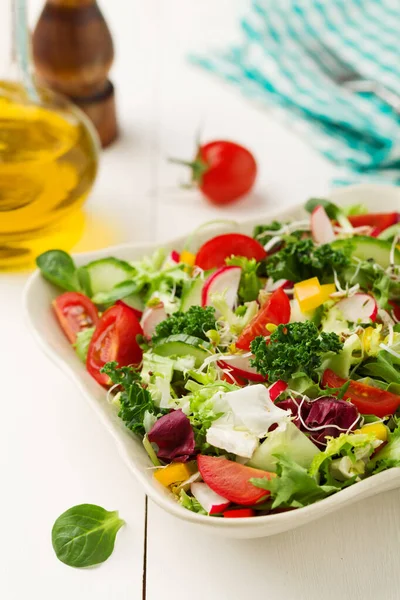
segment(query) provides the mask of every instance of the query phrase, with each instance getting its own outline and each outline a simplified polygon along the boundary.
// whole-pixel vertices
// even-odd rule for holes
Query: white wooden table
[[[399,545],[400,541],[399,492],[387,493],[291,533],[254,541],[233,541],[210,537],[170,517],[149,501],[147,511],[145,495],[120,460],[114,444],[71,383],[38,351],[23,322],[20,298],[26,276],[0,276],[1,385],[0,454],[1,479],[0,506],[2,516],[0,532],[0,598],[6,600],[126,600],[148,599],[235,600],[260,597],[269,600],[373,600],[397,600],[400,596]],[[103,155],[100,175],[89,205],[91,211],[111,213],[124,224],[126,240],[165,239],[211,218],[260,214],[274,204],[288,204],[328,191],[332,168],[302,142],[227,87],[184,62],[186,53],[193,48],[220,44],[231,37],[236,17],[244,3],[239,0],[168,0],[117,0],[100,2],[112,28],[118,53],[112,76],[117,88],[122,138]],[[207,204],[198,195],[177,190],[176,183],[185,176],[179,169],[166,164],[165,156],[190,156],[199,124],[205,138],[229,137],[251,147],[259,160],[260,174],[254,196],[223,212]],[[119,533],[114,554],[106,564],[91,570],[72,570],[56,560],[49,537],[54,519],[71,505],[90,501],[120,512],[128,525]],[[31,0],[33,19],[43,2]]]

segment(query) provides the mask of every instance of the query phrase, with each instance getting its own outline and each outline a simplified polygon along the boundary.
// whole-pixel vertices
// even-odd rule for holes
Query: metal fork
[[[314,47],[304,47],[304,49],[312,60],[337,84],[355,93],[364,93],[368,92],[374,94],[394,110],[400,116],[400,96],[395,93],[383,85],[375,81],[366,78],[357,71],[350,65],[338,56],[320,41]]]

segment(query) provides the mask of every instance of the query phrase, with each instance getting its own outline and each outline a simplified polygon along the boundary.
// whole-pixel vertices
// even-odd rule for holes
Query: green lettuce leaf
[[[291,507],[296,508],[303,507],[325,498],[338,490],[338,486],[328,485],[320,485],[315,477],[311,476],[306,469],[297,464],[296,462],[281,455],[276,455],[278,460],[277,467],[277,477],[268,480],[263,478],[254,478],[250,480],[254,486],[270,491],[273,500],[272,509],[280,507]]]
[[[325,451],[321,452],[315,456],[310,466],[309,473],[312,477],[316,477],[320,481],[333,485],[337,485],[337,482],[343,481],[364,475],[367,461],[373,453],[378,445],[378,443],[373,434],[356,434],[352,433],[348,434],[343,433],[339,437],[330,439],[326,447]]]
[[[192,496],[190,496],[182,489],[178,500],[181,505],[185,508],[193,512],[200,514],[206,515],[208,514],[197,500],[197,499]]]
[[[95,327],[91,327],[93,328],[88,328],[84,330],[77,333],[77,337],[76,341],[73,345],[78,356],[82,362],[86,363],[87,356],[89,345],[95,329]]]
[[[397,426],[391,434],[390,432],[387,444],[382,447],[382,449],[377,452],[367,465],[367,468],[370,473],[377,473],[392,467],[400,467],[400,424],[397,422]]]
[[[255,259],[249,259],[245,257],[233,256],[225,260],[228,266],[237,266],[241,267],[242,271],[238,292],[239,300],[242,302],[249,302],[257,300],[259,292],[263,285],[261,279],[257,275],[259,264]]]

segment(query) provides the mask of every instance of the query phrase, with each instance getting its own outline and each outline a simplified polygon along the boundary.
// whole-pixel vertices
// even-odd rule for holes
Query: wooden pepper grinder
[[[92,121],[98,132],[103,147],[107,146],[117,137],[117,125],[114,88],[107,76],[112,64],[114,56],[113,44],[110,32],[96,0],[47,0],[33,34],[33,58],[38,75],[47,85],[69,97],[85,112]]]

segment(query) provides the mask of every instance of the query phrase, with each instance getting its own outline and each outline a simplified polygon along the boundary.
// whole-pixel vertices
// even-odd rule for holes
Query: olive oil
[[[48,91],[39,90],[40,103],[34,103],[28,100],[24,88],[18,84],[0,81],[0,269],[10,269],[31,264],[36,255],[52,246],[68,250],[79,240],[83,227],[83,219],[80,209],[92,186],[96,175],[98,158],[97,139],[91,126],[81,112],[63,98]]]

